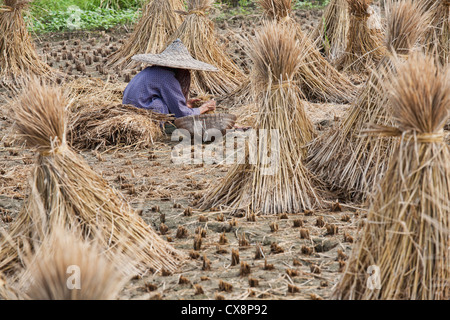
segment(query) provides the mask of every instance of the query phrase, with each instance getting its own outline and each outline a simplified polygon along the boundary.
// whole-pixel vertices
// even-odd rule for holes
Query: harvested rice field
[[[144,17],[137,21],[136,30],[154,28],[169,8],[187,9],[180,17],[167,19],[176,31],[196,59],[220,67],[217,78],[198,70],[192,71],[191,96],[218,101],[215,113],[229,113],[237,117],[232,131],[239,136],[261,129],[279,131],[281,169],[270,177],[259,173],[264,164],[228,164],[210,159],[214,154],[207,154],[201,163],[177,163],[173,155],[180,144],[161,128],[164,122],[173,122],[173,117],[122,105],[123,91],[136,75],[147,67],[129,58],[138,53],[159,54],[172,40],[171,35],[133,33],[133,27],[119,27],[105,31],[56,32],[24,39],[35,44],[30,60],[35,70],[19,61],[0,61],[2,79],[7,79],[0,88],[0,299],[229,300],[424,299],[450,299],[450,199],[450,70],[448,62],[449,28],[448,1],[438,8],[427,0],[386,1],[349,0],[344,12],[339,8],[348,2],[339,0],[327,1],[329,7],[298,8],[289,0],[258,0],[238,14],[225,4],[212,6],[208,0],[171,1],[166,7],[153,0],[143,9]],[[43,271],[52,268],[64,278],[68,264],[81,266],[82,282],[94,291],[48,288],[53,279]],[[0,26],[18,17],[3,17],[17,1],[0,1]],[[372,289],[366,282],[369,269],[376,265],[381,288]],[[197,43],[199,29],[211,24],[211,43]],[[184,147],[183,152],[206,152],[219,141]],[[342,22],[326,36],[322,24]],[[422,248],[434,258],[424,263]],[[247,144],[232,155],[246,154]],[[209,46],[217,46],[209,58],[206,53]],[[430,34],[436,24],[443,34]],[[15,54],[30,55],[17,46]],[[27,70],[35,76],[23,82]],[[141,46],[153,40],[146,53]],[[8,52],[0,40],[0,53]]]

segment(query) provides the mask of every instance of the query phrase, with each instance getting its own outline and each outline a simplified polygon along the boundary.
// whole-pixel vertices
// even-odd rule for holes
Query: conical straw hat
[[[218,69],[211,65],[197,60],[192,57],[189,52],[180,39],[177,39],[171,44],[160,54],[141,54],[133,56],[132,60],[145,63],[152,65],[162,66],[181,69],[185,69],[207,71],[218,71]]]

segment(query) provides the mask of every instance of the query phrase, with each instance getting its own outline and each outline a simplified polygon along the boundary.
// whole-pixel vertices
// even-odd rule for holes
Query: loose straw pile
[[[321,54],[306,34],[302,31],[300,27],[290,16],[292,9],[292,0],[259,0],[259,4],[263,7],[266,17],[270,19],[284,23],[295,33],[302,51],[303,60],[294,78],[299,84],[303,92],[308,99],[313,101],[343,103],[349,103],[354,96],[355,89],[353,85],[347,77],[336,70]]]
[[[191,91],[197,95],[205,95],[209,94],[220,95],[227,95],[237,89],[240,84],[244,81],[245,75],[225,52],[226,50],[217,42],[213,22],[206,16],[206,12],[211,6],[213,0],[188,0],[188,12],[184,12],[185,17],[184,21],[172,37],[172,40],[179,38],[187,48],[192,56],[196,59],[212,65],[218,68],[219,72],[192,71],[192,82]]]
[[[326,8],[323,15],[322,20],[314,31],[311,38],[313,39],[321,51],[322,49],[330,61],[334,61],[344,53],[347,43],[347,35],[349,27],[349,17],[347,0],[331,0],[329,4]]]
[[[161,128],[161,123],[169,121],[171,117],[167,115],[153,112],[149,110],[139,109],[133,106],[118,104],[110,105],[103,107],[92,104],[72,114],[72,118],[69,131],[69,140],[72,146],[78,149],[98,149],[113,148],[118,149],[122,148],[141,149],[152,147],[157,140],[163,136],[163,132]]]
[[[235,164],[221,183],[210,190],[203,199],[201,208],[220,207],[230,208],[232,212],[242,209],[249,209],[262,214],[274,214],[284,212],[299,212],[305,209],[310,209],[320,205],[320,200],[314,187],[310,175],[301,162],[304,157],[304,145],[313,138],[314,134],[313,126],[305,114],[304,107],[299,89],[292,80],[302,60],[303,55],[294,35],[287,26],[274,22],[265,24],[257,34],[253,44],[253,50],[251,56],[254,65],[251,77],[257,103],[259,107],[257,125],[259,140],[254,147],[255,164],[249,163],[250,154],[247,158],[245,164]],[[269,167],[261,160],[260,155],[269,150],[274,153],[270,144],[275,141],[279,143],[278,163],[272,163],[274,170],[269,173],[263,171]],[[263,140],[261,129],[267,129],[268,138]],[[276,130],[278,137],[272,133]]]
[[[443,128],[450,115],[450,70],[439,67],[431,57],[415,56],[409,59],[408,63],[398,68],[398,78],[393,81],[390,100],[393,114],[398,124],[398,128],[378,127],[376,131],[381,135],[396,136],[400,139],[398,148],[374,198],[371,205],[361,239],[354,248],[344,273],[334,292],[334,299],[392,299],[421,300],[450,299],[450,251],[450,156],[449,147],[444,143]],[[367,274],[370,266],[379,267],[379,273]]]
[[[80,79],[69,82],[65,85],[71,99],[70,116],[68,132],[68,140],[72,146],[80,150],[85,149],[126,148],[139,149],[152,147],[155,141],[162,136],[161,123],[170,120],[170,116],[153,112],[149,110],[139,109],[133,106],[122,105],[124,85],[120,83],[103,82],[99,79]]]
[[[11,225],[9,239],[0,239],[0,271],[15,271],[21,266],[18,256],[18,251],[23,245],[23,241],[30,239],[36,242],[44,240],[33,232],[36,228],[30,213],[42,207],[47,216],[49,226],[53,226],[55,221],[70,229],[80,225],[84,238],[88,238],[95,233],[103,250],[108,250],[120,245],[129,261],[137,262],[135,267],[139,272],[151,268],[155,270],[163,268],[174,271],[181,257],[177,251],[159,237],[130,207],[122,198],[120,194],[113,189],[97,174],[89,166],[86,162],[69,147],[66,141],[67,116],[66,109],[67,103],[64,96],[59,89],[41,83],[37,80],[32,80],[20,97],[15,107],[16,123],[19,132],[29,147],[37,151],[38,155],[31,179],[31,190],[38,193],[38,196],[29,196],[17,218]]]
[[[45,63],[41,60],[37,53],[32,39],[28,32],[27,27],[22,15],[23,11],[28,5],[30,1],[4,0],[2,6],[0,2],[0,84],[5,83],[7,84],[16,80],[20,80],[24,76],[35,75],[50,78],[54,71]]]
[[[347,45],[344,54],[340,56],[336,63],[337,70],[343,70],[356,73],[361,72],[366,72],[377,65],[385,53],[384,48],[382,44],[383,36],[379,26],[369,26],[369,20],[371,13],[370,3],[374,0],[348,0],[350,22],[347,37]]]
[[[356,201],[362,200],[373,190],[386,170],[395,146],[395,138],[388,138],[374,140],[367,136],[360,133],[368,123],[374,123],[379,125],[390,126],[394,125],[394,120],[386,108],[387,96],[384,92],[384,83],[391,75],[397,73],[391,59],[395,56],[406,59],[413,46],[426,30],[429,16],[424,13],[422,5],[408,0],[402,0],[389,7],[387,19],[386,54],[378,66],[378,73],[373,73],[367,83],[361,90],[357,98],[340,124],[315,140],[309,147],[308,167],[316,174],[318,178],[334,190],[340,192],[342,196]]]
[[[152,0],[144,5],[142,17],[136,25],[132,34],[119,50],[112,55],[108,65],[123,68],[129,67],[136,63],[131,60],[133,55],[147,53],[158,54],[162,52],[166,47],[169,39],[181,24],[182,20],[180,15],[174,11],[183,9],[183,2],[180,0]]]

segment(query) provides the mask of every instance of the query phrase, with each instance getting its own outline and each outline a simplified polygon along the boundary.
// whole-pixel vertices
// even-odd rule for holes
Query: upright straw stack
[[[384,92],[384,83],[391,75],[396,73],[395,65],[391,61],[396,55],[402,59],[407,59],[408,55],[418,40],[427,29],[429,21],[429,15],[425,13],[424,8],[421,4],[410,0],[401,0],[394,2],[388,2],[387,17],[387,33],[385,45],[385,54],[378,66],[378,72],[372,74],[367,83],[362,87],[358,96],[341,123],[323,135],[317,138],[309,147],[308,167],[316,174],[318,178],[332,189],[340,193],[342,197],[357,201],[365,199],[379,182],[387,168],[395,146],[395,138],[385,138],[375,140],[361,133],[369,123],[387,126],[393,126],[395,122],[386,107],[388,95]]]
[[[312,39],[314,39],[319,49],[324,51],[325,55],[330,61],[334,61],[344,53],[347,43],[347,35],[349,27],[349,16],[347,0],[331,0],[324,12],[322,19],[312,35]]]
[[[118,51],[113,54],[108,64],[114,66],[121,68],[128,67],[136,63],[131,60],[132,56],[146,53],[159,54],[167,47],[168,40],[181,24],[182,20],[180,15],[174,11],[183,9],[183,2],[180,0],[151,0],[144,5],[142,17],[136,25],[133,32],[129,38]]]
[[[27,27],[22,15],[24,10],[28,5],[30,1],[4,0],[2,5],[0,1],[0,83],[5,82],[9,82],[32,74],[43,77],[50,77],[52,74],[52,69],[40,59],[35,49],[33,41],[28,32]]]
[[[392,81],[391,100],[392,112],[398,124],[398,128],[382,127],[376,126],[374,131],[384,136],[397,136],[399,140],[398,148],[385,175],[372,201],[363,232],[350,257],[347,268],[334,292],[334,298],[343,299],[418,299],[422,300],[449,299],[450,269],[450,156],[449,147],[445,144],[443,128],[450,115],[450,69],[440,68],[433,58],[415,55],[398,68],[398,78]],[[370,266],[379,272],[368,274]]]
[[[45,228],[36,228],[32,213],[42,208],[48,219],[49,228],[57,222],[69,229],[79,226],[83,238],[88,238],[95,234],[102,249],[109,251],[120,244],[133,269],[142,272],[150,268],[156,270],[163,267],[168,270],[175,270],[181,257],[179,253],[155,233],[130,207],[115,190],[110,187],[102,178],[89,167],[85,160],[71,150],[66,141],[67,118],[65,97],[59,89],[41,83],[37,80],[32,80],[25,85],[26,89],[18,99],[18,103],[14,106],[18,131],[28,146],[39,153],[30,179],[32,192],[36,192],[37,196],[29,196],[17,218],[12,224],[9,233],[9,237],[0,239],[0,271],[14,271],[21,268],[18,252],[23,246],[24,240],[29,240],[34,243],[41,242],[50,231]]]
[[[207,16],[207,12],[210,8],[212,4],[212,0],[188,0],[188,12],[181,13],[186,16],[184,21],[172,37],[171,40],[180,39],[195,59],[208,63],[218,68],[219,72],[192,71],[192,82],[191,91],[196,94],[201,95],[213,94],[220,95],[226,95],[231,93],[236,90],[245,79],[244,74],[227,54],[225,48],[218,43],[214,29],[214,24]]]
[[[373,25],[369,25],[369,19],[372,12],[370,5],[374,0],[348,0],[348,5],[350,22],[347,37],[347,43],[345,51],[336,62],[336,66],[338,70],[345,70],[351,72],[366,72],[375,67],[378,63],[384,54],[384,48],[382,44],[383,36],[381,30],[381,26]]]
[[[300,86],[302,91],[309,100],[325,102],[346,103],[350,102],[354,96],[355,89],[353,85],[347,77],[339,72],[325,59],[314,45],[308,36],[302,31],[300,27],[290,16],[292,12],[292,0],[259,0],[258,2],[262,7],[267,18],[285,24],[294,31],[297,39],[302,50],[302,61],[295,75],[294,79]]]
[[[121,269],[121,259],[115,257],[114,261],[109,261],[102,251],[94,241],[90,242],[79,238],[79,232],[70,231],[59,225],[52,225],[52,231],[43,240],[34,254],[23,254],[26,267],[22,283],[25,298],[33,300],[111,300],[116,299],[120,291],[131,275],[125,275]],[[116,251],[117,256],[121,255]]]
[[[253,61],[253,68],[251,76],[255,100],[259,108],[256,126],[258,130],[254,132],[259,138],[254,147],[256,162],[250,164],[248,156],[245,164],[235,164],[221,183],[210,190],[203,199],[201,208],[220,207],[227,207],[233,212],[239,209],[249,209],[262,214],[275,214],[285,212],[298,212],[320,205],[320,200],[309,173],[304,167],[302,163],[304,156],[304,147],[314,136],[314,129],[304,110],[304,102],[301,98],[302,94],[292,80],[302,60],[303,53],[296,40],[294,35],[287,26],[276,22],[265,23],[262,29],[258,31],[252,45],[251,57]],[[275,154],[276,159],[271,163],[265,163],[260,156],[265,152]],[[279,145],[276,149],[271,148],[273,142]],[[267,135],[264,140],[262,128]]]
[[[427,9],[432,13],[432,20],[431,25],[425,37],[425,45],[428,52],[439,55],[440,63],[444,65],[450,63],[450,0],[420,0],[420,2],[427,6]]]

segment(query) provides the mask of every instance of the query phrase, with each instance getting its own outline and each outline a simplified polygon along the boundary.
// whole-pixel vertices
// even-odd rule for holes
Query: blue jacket
[[[174,114],[176,118],[192,115],[199,115],[201,111],[197,108],[192,109],[187,107],[186,99],[182,92],[181,86],[179,82],[175,77],[175,73],[169,69],[156,66],[145,68],[132,79],[124,91],[123,104],[133,105],[139,108],[149,109],[159,113],[170,114]]]

